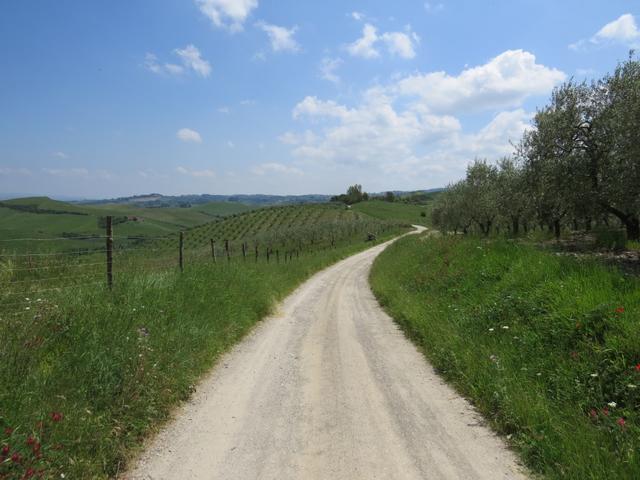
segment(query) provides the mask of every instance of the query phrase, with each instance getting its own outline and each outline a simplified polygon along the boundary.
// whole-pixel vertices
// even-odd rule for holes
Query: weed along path
[[[466,402],[440,380],[422,356],[380,308],[368,286],[368,275],[372,262],[387,244],[382,244],[340,262],[313,276],[282,303],[277,313],[261,323],[248,337],[222,358],[210,375],[199,385],[192,399],[179,411],[171,424],[154,439],[125,479],[133,479],[428,479],[526,479],[515,459]]]

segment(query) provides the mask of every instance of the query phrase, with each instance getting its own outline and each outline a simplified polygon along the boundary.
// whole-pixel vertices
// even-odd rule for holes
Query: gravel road
[[[192,399],[176,413],[175,419],[152,441],[131,471],[123,479],[243,479],[279,479],[527,479],[514,456],[486,426],[466,401],[442,382],[422,356],[379,307],[367,283],[372,261],[388,244],[381,244],[329,267],[308,280],[281,304],[276,314],[263,321],[248,337],[222,358],[215,369],[202,381]]]

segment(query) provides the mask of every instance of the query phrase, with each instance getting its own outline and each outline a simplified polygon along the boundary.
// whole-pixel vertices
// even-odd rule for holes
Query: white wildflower
[[[607,405],[612,408],[616,408],[617,407],[617,403],[613,401],[612,401],[607,404]]]

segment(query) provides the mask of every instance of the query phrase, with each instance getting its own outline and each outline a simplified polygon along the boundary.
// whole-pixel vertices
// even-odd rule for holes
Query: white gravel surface
[[[198,387],[192,399],[177,412],[174,420],[152,441],[131,471],[123,479],[244,479],[527,479],[512,453],[486,426],[472,407],[441,380],[426,361],[378,305],[367,283],[372,261],[388,244],[381,244],[333,265],[312,277],[284,301],[274,315],[264,320],[239,344],[223,358]]]

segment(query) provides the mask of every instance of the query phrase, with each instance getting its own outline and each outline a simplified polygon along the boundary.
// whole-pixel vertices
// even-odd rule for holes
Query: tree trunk
[[[553,225],[554,234],[557,241],[558,240],[560,239],[561,229],[561,225],[559,220],[554,220]]]
[[[625,222],[624,221],[625,225],[628,239],[636,241],[640,240],[640,219],[637,217],[629,216]]]
[[[519,232],[519,222],[517,217],[512,217],[512,232],[513,236],[518,236]]]

